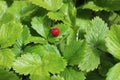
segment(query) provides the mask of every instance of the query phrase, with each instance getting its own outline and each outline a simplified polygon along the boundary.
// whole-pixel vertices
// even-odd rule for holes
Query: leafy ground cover
[[[120,9],[119,4],[120,6],[120,0],[0,0],[0,80],[120,80]]]

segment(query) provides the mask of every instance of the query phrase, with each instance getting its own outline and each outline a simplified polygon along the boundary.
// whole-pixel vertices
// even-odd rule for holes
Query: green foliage
[[[61,8],[63,4],[62,0],[48,0],[50,1],[46,0],[28,0],[34,4],[44,8],[48,10],[55,11]]]
[[[0,80],[9,80],[7,79],[12,80],[22,80],[18,78],[17,75],[10,71],[10,72],[1,68],[0,69]]]
[[[7,49],[1,49],[0,52],[0,66],[7,68],[11,68],[12,65],[15,58],[14,59],[14,54],[11,50],[6,48]]]
[[[120,6],[119,8],[120,0],[0,0],[0,80],[119,80],[120,74],[120,68],[119,70],[120,64],[119,62],[120,58],[120,35],[119,37],[120,31]],[[58,36],[52,36],[52,28],[58,28],[60,32]]]
[[[93,0],[97,5],[110,10],[120,10],[119,4],[120,6],[120,1],[118,0]]]
[[[120,70],[119,67],[120,69],[120,63],[118,63],[114,66],[108,71],[106,80],[119,80],[120,78],[119,79],[120,73],[119,74]]]
[[[120,29],[120,25],[114,25],[112,26],[111,27],[111,28],[106,39],[106,45],[108,49],[108,50],[110,53],[111,54],[115,57],[115,58],[120,59],[120,54],[119,50],[120,42],[120,37],[119,33]]]
[[[83,72],[74,70],[75,69],[69,68],[71,69],[66,69],[62,72],[61,73],[60,75],[64,77],[65,80],[76,80],[74,79],[81,80],[85,80],[86,78]]]

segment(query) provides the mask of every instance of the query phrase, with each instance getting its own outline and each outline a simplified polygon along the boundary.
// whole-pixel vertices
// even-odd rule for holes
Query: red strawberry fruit
[[[60,32],[59,28],[55,27],[53,27],[51,31],[52,35],[56,37],[59,36]]]

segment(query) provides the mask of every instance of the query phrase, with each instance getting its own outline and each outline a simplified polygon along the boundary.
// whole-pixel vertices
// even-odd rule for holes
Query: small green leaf
[[[45,65],[45,69],[54,74],[56,73],[60,73],[58,72],[63,71],[66,66],[66,62],[60,55],[51,53],[52,54],[46,54],[43,58],[43,62]]]
[[[26,40],[25,40],[24,44],[26,45],[30,43],[34,43],[34,44],[38,43],[42,44],[46,44],[47,42],[44,38],[32,36],[30,37]]]
[[[118,63],[114,66],[108,71],[106,80],[119,80],[120,78],[120,63]]]
[[[59,13],[60,13],[64,14],[64,19],[62,21],[66,24],[71,26],[74,27],[76,22],[76,9],[73,3],[71,2],[67,3],[64,3],[62,7],[60,9]]]
[[[83,72],[74,70],[75,69],[66,69],[62,72],[61,73],[60,75],[65,78],[63,79],[65,80],[85,80],[86,78]]]
[[[46,0],[28,0],[34,4],[44,8],[48,10],[55,11],[59,9],[60,9],[63,4],[62,0],[48,0],[50,1]]]
[[[56,21],[59,20],[63,21],[64,19],[64,14],[60,12],[48,12],[47,16],[51,19]]]
[[[50,28],[51,24],[51,22],[48,18],[44,17],[34,17],[32,20],[31,25],[32,23],[32,28],[39,34],[43,37],[46,38],[47,38]]]
[[[0,80],[9,80],[7,79],[12,80],[20,80],[16,74],[11,71],[9,72],[3,69],[0,69]]]
[[[5,48],[7,49],[0,49],[0,66],[7,68],[11,68],[12,65],[15,58],[14,56],[15,56],[13,52],[9,49]]]
[[[120,25],[114,25],[112,26],[111,26],[110,30],[106,39],[106,45],[110,54],[112,54],[115,58],[120,59],[120,37],[119,32],[120,34]]]

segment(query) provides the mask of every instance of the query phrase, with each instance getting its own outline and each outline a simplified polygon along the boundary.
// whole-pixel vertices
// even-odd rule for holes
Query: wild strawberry
[[[52,35],[56,37],[59,36],[60,32],[59,28],[53,27],[51,31]]]

